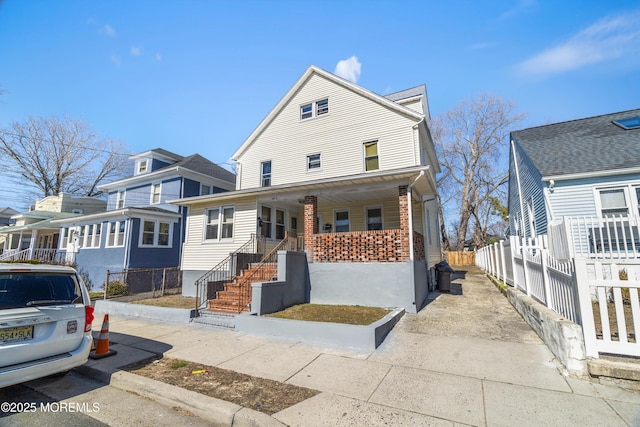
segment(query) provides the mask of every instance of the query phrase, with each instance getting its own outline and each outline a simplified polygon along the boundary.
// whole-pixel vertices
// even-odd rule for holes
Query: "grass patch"
[[[162,307],[171,308],[193,309],[196,305],[196,297],[184,297],[179,294],[176,295],[166,295],[161,297],[145,299],[141,300],[133,301],[130,303]]]
[[[180,360],[178,360],[170,364],[170,369],[174,370],[182,368],[188,365],[188,362]]]
[[[290,307],[282,311],[266,315],[266,316],[286,319],[338,323],[357,325],[368,325],[376,321],[381,319],[391,311],[383,308],[375,307],[336,305],[308,304],[301,304]]]
[[[90,299],[92,300],[103,299],[104,297],[104,292],[100,291],[90,291],[89,294]]]

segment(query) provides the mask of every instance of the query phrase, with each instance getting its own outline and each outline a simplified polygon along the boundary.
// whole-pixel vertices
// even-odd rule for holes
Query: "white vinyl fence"
[[[565,220],[549,236],[549,240],[544,236],[533,241],[512,236],[507,240],[476,250],[476,264],[496,278],[528,295],[568,319],[582,325],[587,355],[596,358],[600,352],[640,356],[640,345],[636,338],[636,332],[640,326],[640,303],[638,292],[640,285],[640,254],[634,244],[626,241],[600,243],[600,248],[608,247],[608,254],[594,247],[577,252],[573,242],[579,240],[574,233],[589,235],[589,227],[582,227],[585,223],[595,227],[596,221],[578,221]],[[630,249],[619,251],[624,247],[636,248],[635,256]],[[635,236],[632,231],[625,235],[627,239]],[[561,258],[552,257],[552,253],[560,254]],[[567,237],[565,241],[560,240],[561,236]]]

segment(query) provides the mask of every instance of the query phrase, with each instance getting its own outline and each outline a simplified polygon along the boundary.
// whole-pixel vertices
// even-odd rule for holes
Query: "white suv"
[[[82,280],[73,268],[63,266],[20,264],[0,264],[0,388],[53,374],[65,372],[86,362],[91,348],[91,326],[93,319],[93,307],[91,307],[88,292]]]

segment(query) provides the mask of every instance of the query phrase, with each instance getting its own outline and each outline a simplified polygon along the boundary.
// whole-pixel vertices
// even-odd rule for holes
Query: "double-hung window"
[[[265,162],[261,162],[261,187],[270,187],[271,185],[271,170],[272,166],[271,161],[263,161]]]
[[[205,240],[212,240],[229,239],[233,238],[234,210],[235,212],[234,206],[224,206],[209,209],[206,211]]]
[[[375,207],[367,207],[366,212],[367,230],[382,230],[383,228],[382,211],[382,207],[377,206]]]
[[[272,209],[267,206],[262,206],[261,209],[260,223],[260,227],[261,235],[266,238],[272,238]]]
[[[141,160],[138,162],[138,166],[137,173],[139,174],[147,172],[148,168],[148,160],[144,159],[146,160]]]
[[[364,156],[364,167],[365,171],[369,171],[378,170],[379,168],[378,145],[378,141],[370,141],[363,144]]]
[[[141,238],[141,246],[170,246],[170,236],[171,224],[165,222],[150,220],[143,220],[143,230]]]
[[[124,245],[124,239],[126,223],[123,219],[122,221],[117,221],[109,222],[108,225],[107,247],[119,247]]]
[[[159,204],[161,199],[161,183],[156,183],[151,185],[151,197],[150,204]]]
[[[116,197],[116,209],[120,209],[124,208],[125,198],[125,191],[118,191]]]
[[[284,239],[285,235],[285,211],[277,209],[276,208],[276,213],[275,236],[277,240],[281,240]]]
[[[349,212],[348,208],[343,210],[338,210],[334,211],[334,215],[335,231],[338,232],[349,232],[350,230],[349,216]]]
[[[629,216],[629,209],[625,192],[625,188],[610,188],[608,189],[600,189],[599,193],[602,217],[623,216]]]

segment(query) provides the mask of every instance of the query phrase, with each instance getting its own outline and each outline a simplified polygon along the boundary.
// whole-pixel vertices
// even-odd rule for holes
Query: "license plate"
[[[25,326],[21,327],[16,327],[12,328],[0,329],[0,343],[10,343],[22,341],[29,340],[33,339],[33,326]]]

